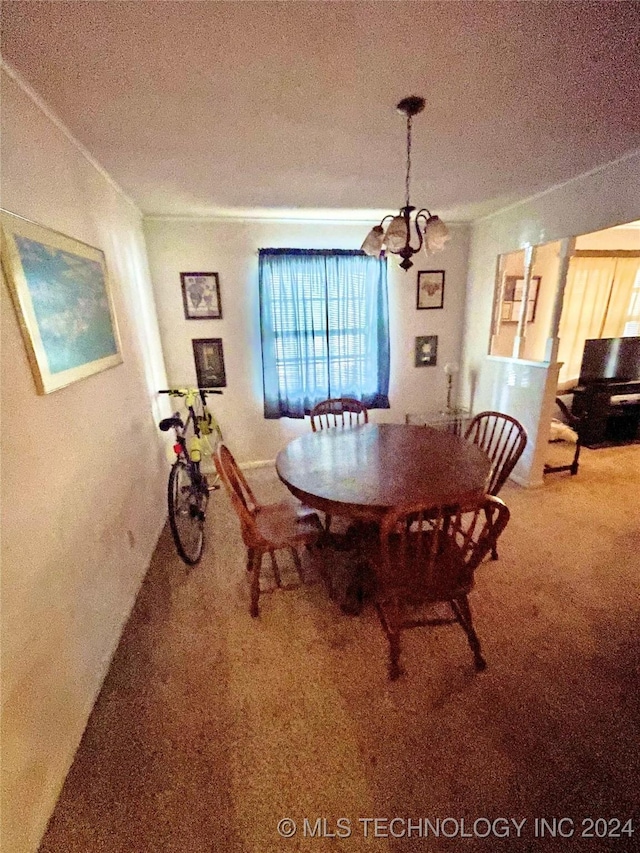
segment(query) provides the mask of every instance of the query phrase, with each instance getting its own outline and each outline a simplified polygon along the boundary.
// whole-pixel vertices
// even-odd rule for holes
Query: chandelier
[[[375,257],[385,257],[386,252],[399,255],[403,260],[399,265],[406,271],[413,266],[412,257],[424,247],[425,253],[429,256],[442,249],[450,237],[447,227],[438,216],[433,215],[425,208],[421,209],[415,214],[416,208],[410,204],[411,150],[412,117],[424,109],[425,99],[418,96],[410,96],[400,101],[397,106],[397,111],[407,116],[407,140],[406,144],[407,158],[405,186],[406,192],[406,203],[396,215],[390,214],[384,217],[380,223],[372,228],[360,249],[366,254]],[[417,236],[417,246],[411,246],[413,225]],[[385,226],[387,220],[391,220],[385,231]]]

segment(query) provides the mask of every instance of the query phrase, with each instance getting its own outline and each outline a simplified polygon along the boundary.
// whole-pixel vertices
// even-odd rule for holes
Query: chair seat
[[[285,505],[289,506],[294,511],[298,518],[308,518],[312,516],[318,517],[316,510],[308,505],[303,503],[292,496],[291,496],[276,504],[276,506]]]
[[[317,540],[323,532],[322,525],[318,516],[313,510],[300,504],[297,506],[287,500],[279,503],[259,506],[254,514],[255,526],[255,531],[262,540],[272,548],[290,547],[294,543],[300,544],[309,543]]]
[[[217,446],[214,455],[216,469],[227,491],[240,522],[242,537],[247,550],[247,570],[251,575],[251,596],[250,613],[255,619],[259,614],[260,576],[264,554],[270,554],[277,586],[281,586],[279,572],[275,552],[281,549],[289,550],[298,572],[302,580],[302,567],[297,548],[315,545],[322,535],[323,529],[317,514],[297,501],[287,500],[272,504],[262,505],[258,502],[235,459],[224,443],[220,442]]]
[[[314,509],[291,496],[279,502],[263,505],[258,505],[254,511],[254,514],[262,514],[263,516],[269,514],[281,516],[287,514],[294,516],[299,520],[320,519]]]

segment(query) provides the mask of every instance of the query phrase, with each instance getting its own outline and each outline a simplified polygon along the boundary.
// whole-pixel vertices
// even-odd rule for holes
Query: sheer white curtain
[[[640,258],[591,257],[573,257],[570,263],[566,284],[559,330],[559,342],[558,360],[564,362],[559,375],[559,382],[578,380],[585,340],[590,339],[622,336],[634,319],[633,314],[640,312],[640,297],[636,298],[635,292],[640,266]]]
[[[617,259],[610,301],[603,326],[602,337],[616,337],[624,335],[638,335],[638,323],[640,319],[640,258],[622,258]]]

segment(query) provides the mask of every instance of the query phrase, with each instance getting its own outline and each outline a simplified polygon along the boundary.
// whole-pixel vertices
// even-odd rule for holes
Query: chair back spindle
[[[235,459],[225,444],[220,443],[214,455],[214,462],[219,475],[230,497],[234,508],[240,520],[244,544],[253,544],[251,540],[255,539],[254,520],[258,507],[258,503],[253,493]]]
[[[343,398],[331,398],[317,404],[311,411],[311,427],[314,432],[334,428],[349,428],[362,423],[368,423],[368,411],[364,404],[353,398],[341,397]]]
[[[490,495],[497,495],[515,467],[525,448],[527,441],[527,433],[523,426],[514,418],[506,414],[492,411],[478,413],[472,420],[465,434],[465,438],[475,444],[488,455],[492,463],[492,468],[486,490]]]
[[[474,572],[493,548],[509,520],[509,510],[499,498],[487,495],[482,500],[465,507],[434,507],[417,504],[402,507],[389,511],[383,519],[380,530],[380,550],[376,561],[378,586],[376,599],[379,615],[389,643],[389,673],[392,680],[400,676],[400,634],[403,629],[427,625],[437,625],[458,622],[465,631],[478,670],[486,666],[474,628],[467,596],[474,586]],[[447,604],[451,617],[433,616],[433,605]],[[426,615],[419,614],[426,609]]]

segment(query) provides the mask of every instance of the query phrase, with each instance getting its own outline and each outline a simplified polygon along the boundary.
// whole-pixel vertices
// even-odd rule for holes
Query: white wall
[[[288,441],[309,429],[309,420],[264,420],[263,407],[258,290],[258,249],[271,247],[310,248],[358,248],[372,223],[182,220],[146,218],[144,226],[169,381],[177,384],[195,382],[191,339],[201,337],[222,337],[228,386],[223,397],[213,399],[225,438],[240,462],[271,460]],[[424,255],[408,273],[400,269],[395,258],[389,260],[389,297],[391,352],[390,399],[392,409],[372,411],[372,420],[402,422],[406,412],[439,411],[446,402],[446,378],[442,368],[447,361],[459,360],[468,244],[468,227],[452,227],[453,236],[446,250],[428,261]],[[184,320],[179,273],[187,271],[215,271],[219,272],[223,320]],[[444,309],[416,311],[417,270],[445,269]],[[438,366],[414,368],[414,336],[426,334],[438,334]]]
[[[464,368],[465,394],[470,396],[475,388],[474,411],[490,408],[496,392],[502,401],[503,410],[521,420],[527,429],[534,449],[525,455],[515,470],[516,477],[528,486],[542,483],[542,445],[546,443],[557,372],[556,366],[551,366],[545,382],[539,381],[524,402],[502,376],[500,389],[489,391],[491,383],[487,382],[485,374],[493,371],[487,353],[491,321],[492,301],[497,255],[533,245],[538,245],[636,220],[640,217],[640,152],[636,151],[625,158],[474,223],[470,251],[464,338]]]
[[[166,466],[155,423],[153,390],[165,379],[139,213],[89,161],[33,99],[2,70],[2,207],[105,250],[120,331],[125,363],[45,396],[37,395],[6,282],[2,281],[2,777],[2,850],[18,853],[36,850],[78,744],[164,522]]]
[[[537,246],[534,253],[533,268],[533,274],[541,277],[537,306],[535,322],[527,325],[525,342],[522,354],[523,358],[535,361],[543,361],[548,358],[547,352],[547,343],[550,336],[552,316],[558,288],[561,242],[557,241],[540,246]]]
[[[533,262],[532,275],[540,277],[535,319],[526,325],[526,335],[522,357],[527,360],[544,361],[551,317],[557,289],[560,243],[556,242],[536,247]],[[501,324],[499,333],[494,340],[491,351],[493,355],[511,357],[513,353],[514,341],[518,324],[514,322]],[[507,254],[504,260],[504,275],[524,277],[524,251]]]

